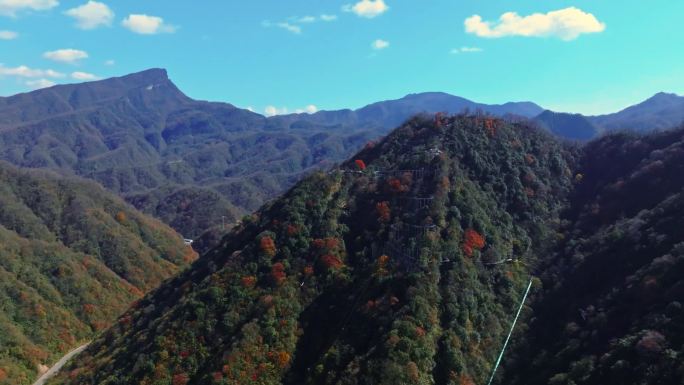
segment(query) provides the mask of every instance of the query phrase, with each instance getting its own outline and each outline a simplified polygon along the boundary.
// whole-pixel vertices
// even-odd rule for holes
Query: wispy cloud
[[[26,11],[43,11],[51,9],[59,5],[58,0],[0,0],[0,15],[12,17],[16,17],[19,12]]]
[[[345,12],[354,12],[357,16],[367,18],[374,18],[388,11],[390,7],[382,0],[362,0],[354,4],[348,4],[343,6],[342,9]]]
[[[331,22],[337,20],[337,16],[330,14],[322,14],[318,16],[307,15],[305,16],[294,16],[289,18],[288,21],[280,22],[272,22],[268,20],[262,21],[262,26],[267,27],[275,27],[283,29],[295,34],[301,34],[303,31],[303,25],[316,23],[319,22]]]
[[[114,66],[116,64],[115,60],[111,59],[107,60],[103,63],[107,66]]]
[[[89,57],[87,52],[75,49],[70,48],[66,49],[61,49],[53,51],[44,52],[43,57],[53,61],[65,63],[76,63],[81,60]]]
[[[0,40],[13,40],[17,38],[18,38],[19,34],[17,32],[6,30],[0,30]]]
[[[27,78],[43,78],[47,77],[52,78],[61,78],[65,76],[64,74],[50,69],[45,70],[41,69],[36,69],[23,65],[16,67],[7,67],[0,63],[0,76],[7,76]]]
[[[455,48],[450,51],[451,54],[470,53],[476,53],[481,52],[484,50],[482,48],[476,47],[472,47],[464,46],[459,48]]]
[[[100,79],[99,77],[93,74],[85,72],[76,71],[71,73],[71,78],[76,80],[85,81],[91,81]]]
[[[34,90],[39,89],[51,87],[57,84],[53,81],[46,79],[42,78],[44,79],[31,80],[26,82],[25,84]]]
[[[264,111],[266,116],[269,117],[286,114],[288,113],[288,108],[284,107],[279,108],[271,105],[266,107]]]
[[[76,20],[76,26],[81,29],[88,30],[97,28],[101,26],[110,26],[114,18],[114,13],[106,4],[91,0],[85,4],[68,10],[64,13]]]
[[[272,105],[268,105],[264,110],[265,115],[268,117],[272,117],[272,116],[289,114],[290,110],[286,107],[277,107]],[[303,113],[312,114],[318,111],[317,105],[310,104],[302,108],[298,108],[293,111],[299,114]]]
[[[514,12],[507,12],[500,16],[498,22],[484,21],[480,15],[474,15],[466,19],[464,23],[466,32],[487,38],[499,38],[507,36],[546,37],[557,37],[565,41],[573,40],[582,34],[589,33],[597,33],[605,30],[605,24],[599,21],[593,14],[585,12],[575,7],[571,7],[549,12],[544,14],[536,13],[526,16],[521,16]]]
[[[371,43],[371,47],[376,50],[382,50],[387,48],[391,45],[390,44],[388,41],[381,39],[377,39]]]
[[[177,27],[166,23],[163,18],[156,16],[151,16],[144,14],[131,14],[122,21],[122,25],[134,33],[146,35],[151,35],[165,33],[174,33],[177,29]]]

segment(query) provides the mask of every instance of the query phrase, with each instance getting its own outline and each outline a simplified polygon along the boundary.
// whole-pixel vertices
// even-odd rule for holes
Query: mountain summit
[[[485,383],[530,278],[528,265],[541,255],[571,181],[567,152],[547,134],[533,128],[484,117],[468,116],[438,118],[415,118],[329,173],[315,173],[241,223],[214,249],[203,256],[190,269],[166,283],[119,318],[118,324],[103,335],[53,383],[286,384],[334,384]]]

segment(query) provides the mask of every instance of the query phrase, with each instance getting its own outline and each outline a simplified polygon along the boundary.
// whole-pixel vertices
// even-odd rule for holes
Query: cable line
[[[516,315],[514,319],[507,337],[500,353],[494,367],[490,378],[487,385],[491,385],[504,354],[506,348],[511,336],[522,309],[532,285],[532,278],[531,278],[528,285],[519,307]]]

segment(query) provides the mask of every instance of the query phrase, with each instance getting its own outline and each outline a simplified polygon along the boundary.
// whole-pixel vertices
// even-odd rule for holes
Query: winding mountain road
[[[69,352],[64,356],[56,363],[32,385],[44,385],[46,381],[59,372],[64,365],[73,357],[81,352],[86,349],[89,343],[87,343]]]

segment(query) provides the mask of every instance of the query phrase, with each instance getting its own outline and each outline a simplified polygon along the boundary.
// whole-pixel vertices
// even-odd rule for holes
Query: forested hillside
[[[682,384],[684,378],[684,231],[684,129],[644,137],[622,134],[608,136],[586,146],[578,171],[577,184],[559,234],[560,241],[553,254],[543,260],[539,268],[544,289],[532,304],[534,317],[525,334],[520,334],[518,348],[514,353],[505,378],[507,383],[524,385],[545,384],[647,384],[651,385]]]
[[[194,260],[196,255],[173,230],[160,222],[143,215],[117,197],[93,182],[61,177],[46,171],[28,171],[0,162],[0,383],[13,385],[33,383],[42,365],[48,365],[81,342],[108,327],[131,303]]]
[[[530,275],[529,264],[546,253],[547,239],[554,236],[563,200],[572,185],[575,150],[565,148],[544,133],[527,126],[479,116],[438,117],[434,119],[414,118],[379,143],[371,144],[337,170],[312,175],[244,221],[194,265],[138,302],[52,383],[66,384],[431,384],[472,384],[486,382]]]

